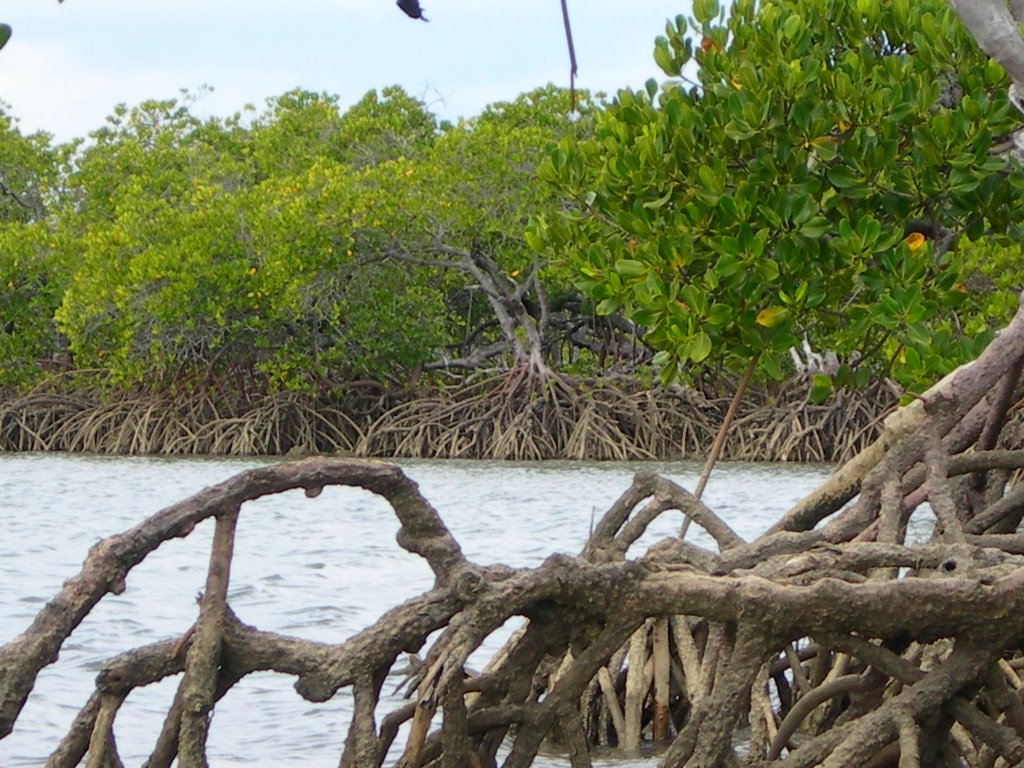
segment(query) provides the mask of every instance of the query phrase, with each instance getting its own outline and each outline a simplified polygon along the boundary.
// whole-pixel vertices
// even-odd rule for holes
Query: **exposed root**
[[[340,759],[341,766],[481,766],[515,768],[531,766],[544,745],[566,751],[573,766],[591,766],[591,750],[599,744],[632,753],[642,746],[659,746],[662,768],[760,766],[851,768],[941,764],[981,768],[1024,761],[1024,723],[1020,671],[1024,666],[1024,538],[1016,532],[1024,510],[1021,490],[999,479],[1024,466],[1024,451],[1008,450],[990,425],[1003,423],[1007,388],[1018,389],[1024,341],[1024,310],[978,360],[887,419],[881,437],[753,542],[745,541],[695,495],[665,478],[642,472],[608,509],[577,556],[554,554],[536,569],[472,563],[415,484],[393,465],[355,459],[317,458],[254,468],[167,509],[92,548],[80,574],[68,580],[26,631],[0,649],[0,738],[12,730],[41,669],[56,660],[61,646],[102,596],[124,590],[127,573],[166,540],[187,535],[204,519],[216,518],[208,576],[196,623],[179,638],[112,658],[97,678],[97,689],[48,763],[53,768],[119,764],[113,726],[126,696],[139,686],[183,672],[148,765],[205,766],[208,712],[241,678],[269,669],[296,678],[295,691],[311,702],[325,702],[347,687],[355,705]],[[235,522],[250,500],[298,487],[315,497],[328,484],[360,487],[387,499],[399,521],[398,546],[426,560],[436,579],[431,589],[389,610],[362,632],[329,644],[261,631],[238,620],[228,602]],[[555,380],[534,381],[525,374],[500,382],[505,391],[482,387],[477,404],[500,427],[491,436],[496,443],[574,407],[573,390]],[[715,543],[705,548],[675,537],[658,542],[637,558],[627,557],[632,545],[664,513],[685,515]],[[404,652],[424,648],[425,654],[410,683],[410,702],[383,714],[381,688]],[[514,616],[526,621],[481,673],[467,669],[468,659]],[[905,544],[906,514],[921,505],[933,512],[936,533],[926,545]],[[750,738],[741,746],[735,735],[747,725]]]
[[[394,404],[392,396],[365,383],[342,400],[327,400],[291,393],[238,401],[219,396],[128,395],[113,400],[81,394],[41,391],[0,403],[0,451],[79,451],[118,454],[210,455],[265,455],[336,453],[383,457],[539,460],[547,459],[616,460],[703,458],[729,404],[726,398],[710,400],[689,389],[643,389],[627,382],[575,380],[555,375],[541,375],[526,366],[459,387]],[[879,435],[881,416],[892,403],[875,403],[863,393],[840,391],[825,405],[810,404],[798,382],[774,400],[756,394],[741,403],[736,425],[724,444],[724,457],[733,460],[837,462],[857,453]]]
[[[339,765],[349,767],[497,766],[499,749],[506,749],[505,768],[530,767],[545,743],[566,750],[573,767],[589,767],[595,744],[633,752],[643,745],[659,745],[662,768],[764,766],[847,768],[948,765],[982,768],[1024,762],[1024,714],[1020,672],[1024,665],[1024,490],[1007,479],[1024,468],[1010,405],[1020,397],[1024,334],[1024,308],[982,355],[879,423],[877,438],[756,539],[747,543],[693,493],[662,477],[642,472],[600,519],[578,556],[553,555],[537,568],[472,563],[417,487],[396,466],[354,459],[319,458],[254,468],[158,513],[134,528],[93,545],[80,574],[67,580],[27,629],[0,649],[0,739],[12,731],[41,670],[58,659],[61,646],[102,597],[124,590],[127,573],[165,541],[187,535],[204,519],[216,518],[208,576],[196,623],[175,640],[129,652],[110,661],[97,678],[97,689],[49,760],[50,768],[120,764],[113,728],[126,696],[141,685],[183,672],[148,766],[205,767],[210,708],[247,674],[268,669],[296,677],[295,691],[311,702],[325,702],[347,687],[355,704]],[[426,561],[436,578],[432,589],[386,612],[370,628],[332,644],[259,631],[237,620],[228,603],[235,523],[250,500],[298,487],[316,497],[327,484],[359,487],[386,498],[399,521],[398,545]],[[523,369],[485,383],[459,403],[438,402],[407,424],[390,411],[391,437],[407,451],[491,450],[497,458],[541,458],[556,445],[576,444],[613,454],[618,440],[638,432],[596,396],[586,398],[562,379]],[[171,423],[151,402],[125,401],[101,412],[64,404],[76,438],[132,446]],[[307,403],[285,397],[263,403],[262,419],[211,410],[219,421],[235,423],[230,438],[251,446],[313,437],[317,420]],[[789,451],[793,434],[825,453],[830,423],[868,417],[834,403],[802,416],[747,417],[738,440],[763,440]],[[682,514],[715,542],[706,548],[673,536],[630,559],[630,547],[664,514]],[[383,684],[404,652],[427,649],[410,685],[411,702],[377,718]],[[467,669],[468,659],[514,616],[526,621],[480,674]],[[906,545],[907,518],[919,508],[930,510],[936,524],[929,543]],[[15,416],[13,430],[42,439],[43,422]],[[616,395],[650,405],[649,392]],[[746,725],[751,736],[743,747],[735,736]],[[405,745],[396,742],[405,723],[410,724]],[[126,428],[126,412],[139,420],[136,428]]]
[[[567,380],[555,377],[541,382],[515,372],[430,398],[416,400],[396,406],[367,427],[356,451],[359,455],[425,458],[544,459],[554,458],[612,460],[699,458],[707,452],[729,400],[708,400],[692,390],[636,389],[616,383]],[[893,405],[872,403],[860,393],[841,391],[825,405],[811,405],[802,394],[776,402],[757,397],[742,404],[736,425],[725,442],[724,457],[735,460],[836,462],[857,453],[879,435],[882,414]]]
[[[131,396],[110,401],[58,392],[39,392],[0,403],[0,451],[79,451],[120,454],[277,455],[288,453],[354,453],[370,456],[536,460],[556,458],[606,460],[698,458],[708,449],[727,402],[707,399],[690,390],[639,389],[617,383],[568,380],[558,376],[538,377],[525,368],[389,407],[382,396],[375,405],[362,397],[345,404],[328,402],[290,393],[229,405],[211,397]],[[878,435],[878,406],[854,394],[841,392],[828,405],[814,406],[802,401],[766,402],[762,399],[744,403],[738,419],[743,428],[734,430],[724,447],[726,459],[834,462],[858,450]]]
[[[227,409],[211,397],[174,399],[164,396],[127,397],[102,404],[84,397],[45,392],[32,394],[0,405],[0,451],[61,451],[135,455],[153,454],[174,455],[281,455],[289,453],[351,453],[362,434],[356,423],[338,407],[321,405],[307,396],[287,393],[265,398],[243,409]]]

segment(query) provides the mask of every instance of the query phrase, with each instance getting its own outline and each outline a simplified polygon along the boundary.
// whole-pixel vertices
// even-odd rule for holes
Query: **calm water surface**
[[[244,507],[238,528],[230,601],[242,620],[259,628],[327,642],[338,642],[376,620],[384,610],[431,587],[432,577],[424,562],[396,546],[397,521],[386,502],[358,489],[328,489],[312,501],[297,491],[261,500]],[[258,460],[133,458],[43,454],[0,455],[0,644],[24,630],[40,608],[81,565],[90,545],[108,535],[125,530],[156,511],[245,469],[265,463]],[[692,489],[700,468],[692,464],[592,464],[556,462],[529,464],[435,461],[400,461],[461,543],[466,556],[482,565],[499,561],[515,566],[535,566],[554,551],[578,553],[592,524],[627,486],[636,469],[653,469]],[[196,619],[195,596],[203,587],[213,525],[205,522],[187,538],[166,543],[130,574],[125,594],[106,597],[65,644],[58,662],[43,671],[13,734],[0,742],[0,766],[41,766],[91,692],[95,675],[109,657],[133,647],[179,635]],[[291,689],[292,678],[266,673],[246,677],[217,707],[209,742],[212,766],[334,768],[349,718],[350,696],[345,692],[326,704],[308,704]],[[759,534],[790,505],[818,485],[831,470],[822,466],[723,464],[714,474],[703,499],[746,538]],[[122,710],[115,732],[126,765],[140,765],[149,753],[177,683],[176,678],[132,693]],[[640,548],[679,529],[680,516],[667,516],[639,544]],[[654,761],[617,761],[616,766],[649,765]],[[498,648],[504,636],[490,637],[487,648]],[[552,757],[540,765],[565,765]],[[690,534],[695,542],[708,543],[708,538]]]

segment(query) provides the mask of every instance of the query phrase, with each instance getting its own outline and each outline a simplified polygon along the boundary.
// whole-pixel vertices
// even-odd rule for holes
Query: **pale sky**
[[[372,89],[398,83],[443,119],[477,114],[483,106],[550,82],[567,87],[569,66],[559,0],[421,0],[429,24],[407,18],[391,0],[65,0],[7,0],[0,9],[0,21],[13,26],[13,37],[0,54],[0,97],[25,133],[43,129],[62,142],[100,127],[117,103],[136,104],[148,98],[178,98],[183,87],[196,92],[205,84],[214,88],[193,107],[196,114],[226,116],[252,104],[262,110],[266,99],[296,87],[336,94],[344,108]],[[653,39],[664,32],[665,20],[690,11],[690,0],[569,0],[578,64],[577,87],[612,93],[624,85],[639,89],[649,77],[664,79],[652,60]]]

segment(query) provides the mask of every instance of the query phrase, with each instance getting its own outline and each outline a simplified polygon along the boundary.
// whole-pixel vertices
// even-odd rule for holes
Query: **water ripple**
[[[424,561],[397,546],[398,521],[386,503],[357,488],[328,488],[314,501],[297,492],[275,495],[246,506],[239,522],[229,598],[243,620],[264,629],[324,642],[339,642],[373,623],[383,611],[430,588],[434,577]],[[205,487],[265,460],[132,458],[42,454],[4,454],[0,456],[0,524],[5,532],[0,558],[0,643],[24,631],[41,603],[56,594],[64,580],[78,572],[90,545]],[[653,469],[691,488],[700,469],[694,464],[590,464],[566,462],[518,463],[402,461],[403,466],[461,543],[467,557],[484,565],[499,561],[515,567],[538,566],[552,551],[579,552],[592,524],[625,489],[638,469]],[[142,644],[181,636],[197,618],[196,594],[203,590],[213,526],[206,521],[186,539],[166,542],[130,574],[126,593],[103,599],[63,648],[59,662],[42,672],[14,733],[0,743],[0,766],[40,766],[92,691],[95,673],[109,657]],[[210,741],[211,765],[335,767],[351,710],[350,694],[343,692],[326,704],[311,705],[296,694],[289,676],[262,673],[246,678],[216,707]],[[824,467],[724,464],[712,479],[704,499],[744,536],[754,536],[828,473]],[[116,724],[118,743],[126,764],[140,764],[151,749],[179,679],[173,678],[131,693]],[[470,662],[481,667],[521,620],[515,620],[491,635]],[[633,549],[678,532],[679,515],[667,515]],[[652,765],[652,759],[613,763],[620,768]],[[566,762],[548,756],[538,766],[564,766]]]

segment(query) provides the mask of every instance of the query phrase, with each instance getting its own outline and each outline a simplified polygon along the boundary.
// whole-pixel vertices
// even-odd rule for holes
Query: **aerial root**
[[[267,455],[331,453],[418,458],[469,458],[536,460],[555,458],[606,460],[699,458],[709,445],[728,404],[728,398],[707,399],[695,391],[680,389],[642,389],[624,382],[575,380],[553,374],[541,376],[525,367],[396,404],[384,397],[370,398],[358,386],[348,399],[326,400],[289,392],[232,403],[208,393],[186,395],[126,394],[112,400],[96,395],[40,391],[0,403],[0,451],[72,451],[119,454],[212,455]],[[755,394],[742,403],[737,423],[723,449],[729,459],[831,462],[847,459],[879,435],[880,417],[892,404],[840,389],[826,405],[811,405],[794,385],[775,402]]]
[[[1017,535],[1002,535],[1005,550],[976,547],[969,539],[908,547],[898,542],[808,544],[807,535],[781,533],[747,544],[683,489],[653,475],[641,474],[595,527],[581,557],[554,556],[537,569],[482,568],[466,562],[432,510],[396,469],[352,460],[314,459],[256,470],[160,514],[141,528],[94,548],[86,570],[105,574],[113,564],[135,561],[136,536],[148,548],[211,515],[217,519],[209,576],[196,625],[180,637],[121,655],[102,669],[93,695],[48,765],[63,768],[117,754],[110,727],[124,698],[137,687],[173,675],[183,675],[150,759],[150,766],[201,765],[205,752],[206,713],[239,680],[255,670],[272,669],[298,677],[297,690],[312,701],[323,701],[350,686],[356,706],[345,744],[342,765],[438,766],[458,756],[459,765],[495,766],[500,745],[508,744],[507,766],[530,766],[544,743],[562,745],[575,765],[587,765],[596,745],[633,751],[644,745],[661,745],[666,765],[729,765],[741,759],[732,737],[744,718],[752,726],[748,759],[796,765],[867,765],[878,753],[924,764],[935,750],[949,751],[973,766],[991,753],[1007,760],[1024,757],[1024,710],[1017,695],[1024,658],[1024,600],[1024,558],[1006,551],[1024,548]],[[226,604],[234,520],[245,499],[291,487],[321,487],[333,483],[362,485],[390,498],[404,527],[403,546],[428,558],[440,580],[434,590],[389,612],[363,633],[334,645],[268,634],[242,624]],[[717,553],[665,541],[634,562],[623,557],[630,544],[661,514],[685,512],[717,541]],[[375,723],[385,679],[398,667],[402,650],[422,644],[433,636],[409,701]],[[492,632],[516,615],[528,621],[481,673],[468,670],[468,659]],[[0,665],[21,669],[35,655],[25,646],[70,634],[72,625],[44,623],[40,634],[0,649]],[[944,484],[989,465],[1024,464],[1020,454],[996,451],[947,462]],[[912,569],[914,577],[874,578],[891,569]],[[89,579],[94,589],[114,589],[115,573],[105,582]],[[76,600],[93,600],[71,581],[67,587]],[[971,639],[975,627],[985,627],[984,644]],[[403,743],[396,743],[402,723],[412,725]],[[987,584],[992,597],[978,598],[977,583]],[[916,449],[924,459],[934,450],[925,442]],[[932,725],[944,716],[950,724],[942,731]]]
[[[555,458],[617,460],[700,457],[713,438],[729,399],[706,400],[690,390],[633,389],[621,384],[570,380],[555,375],[544,380],[514,371],[431,397],[400,404],[368,426],[357,448],[358,455],[379,456],[539,460]],[[856,453],[877,437],[881,428],[880,417],[892,404],[871,402],[860,393],[841,391],[827,404],[814,405],[801,398],[770,403],[755,395],[741,405],[738,424],[725,443],[724,455],[733,460],[838,461]]]
[[[52,768],[119,763],[110,725],[123,715],[119,703],[144,681],[182,675],[149,766],[205,766],[209,709],[239,680],[258,669],[294,676],[296,691],[310,702],[324,702],[347,689],[355,707],[345,735],[341,766],[453,767],[530,766],[542,748],[563,750],[574,766],[588,766],[595,748],[660,748],[663,768],[754,766],[849,768],[944,765],[984,768],[1024,761],[1024,707],[1020,698],[1024,653],[1024,492],[1006,479],[1024,468],[1024,455],[1006,438],[1004,386],[1024,358],[1024,311],[977,359],[883,421],[880,436],[755,540],[745,541],[695,495],[654,473],[640,472],[598,522],[578,555],[554,554],[533,569],[472,563],[418,488],[399,468],[375,461],[323,457],[262,466],[210,488],[91,548],[81,574],[68,579],[27,630],[0,649],[0,738],[11,731],[41,669],[57,659],[62,644],[101,597],[123,590],[127,573],[164,541],[188,535],[202,519],[217,519],[207,582],[194,627],[173,640],[120,656],[97,677],[97,689],[51,760]],[[435,577],[431,589],[385,612],[374,625],[328,644],[260,631],[237,620],[227,602],[234,521],[256,498],[297,488],[314,493],[330,485],[361,487],[388,500],[399,522],[398,546],[424,560]],[[558,420],[587,407],[567,383],[520,371],[477,389],[472,408],[493,422],[492,441],[510,447],[506,433],[526,435],[524,457],[546,449],[538,424],[567,439],[573,430]],[[674,535],[631,557],[631,549],[662,515],[683,516],[711,539],[703,546]],[[390,707],[381,694],[406,652],[425,652],[408,701]],[[469,658],[509,621],[524,622],[481,672],[467,667]],[[927,541],[908,541],[908,516],[915,510],[935,523]],[[394,439],[437,440],[455,426],[439,423],[418,433],[395,431]],[[800,429],[814,435],[836,413],[826,409]],[[736,737],[749,724],[748,745]]]
[[[290,392],[263,398],[238,412],[220,407],[211,397],[127,396],[111,401],[43,392],[0,403],[0,450],[85,452],[130,455],[281,455],[289,453],[351,453],[362,434],[357,422],[337,406],[321,404],[308,397]]]

